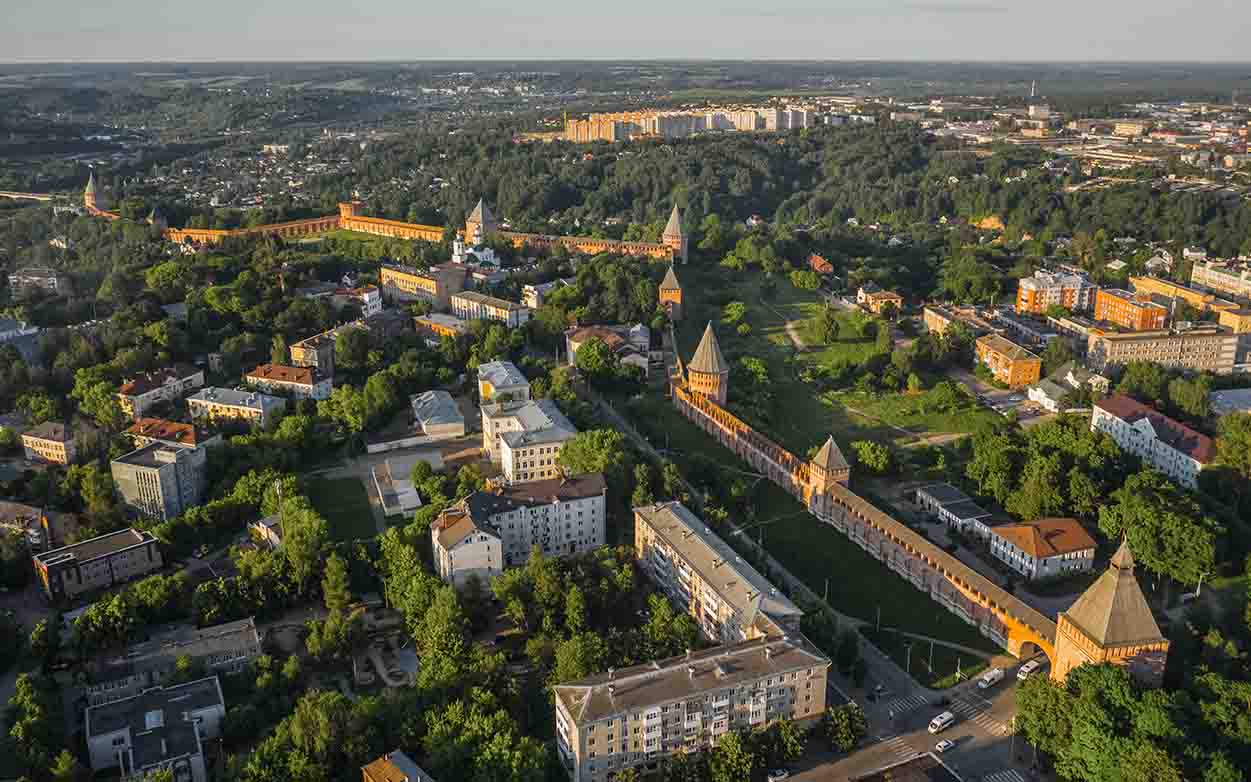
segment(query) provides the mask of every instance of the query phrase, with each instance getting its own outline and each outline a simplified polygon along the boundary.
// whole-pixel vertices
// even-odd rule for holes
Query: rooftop
[[[519,431],[504,432],[501,438],[511,448],[521,447],[538,443],[567,439],[578,433],[577,429],[559,409],[552,399],[541,399],[536,401],[530,401],[514,406],[497,406],[484,410],[490,418],[504,417],[515,419],[520,427]]]
[[[475,291],[463,291],[452,295],[452,300],[459,299],[480,304],[486,306],[509,311],[518,311],[528,309],[525,305]]]
[[[157,468],[176,462],[180,451],[177,447],[168,445],[161,441],[155,441],[116,458],[112,462],[148,468]]]
[[[488,383],[497,390],[530,385],[523,373],[511,362],[505,361],[494,361],[479,365],[478,371],[480,380]]]
[[[1144,419],[1148,420],[1157,438],[1176,450],[1203,464],[1207,464],[1215,458],[1216,452],[1215,445],[1212,439],[1160,413],[1148,406],[1123,394],[1116,394],[1097,401],[1094,406],[1130,424]]]
[[[828,472],[836,472],[849,469],[850,466],[831,434],[812,460],[815,465],[824,469]]]
[[[467,510],[476,518],[485,519],[497,514],[523,507],[531,507],[569,501],[603,495],[606,485],[601,473],[592,473],[569,478],[558,478],[522,483],[504,487],[496,491],[478,491],[467,496],[463,502]]]
[[[362,770],[369,782],[430,782],[431,778],[410,758],[402,750],[395,750],[370,762]]]
[[[706,374],[721,374],[729,371],[729,366],[722,353],[710,321],[707,326],[699,344],[688,366],[688,370]]]
[[[103,672],[95,678],[101,681],[108,681],[146,670],[162,669],[171,664],[176,657],[186,655],[193,659],[234,652],[242,647],[251,646],[259,652],[261,642],[253,618],[244,619],[203,628],[186,625],[179,626],[153,636],[148,640],[131,645],[121,656],[103,660]]]
[[[707,525],[680,502],[675,501],[638,507],[634,510],[679,557],[691,566],[710,587],[737,611],[744,626],[750,625],[758,611],[771,618],[796,618],[804,612],[739,555]]]
[[[453,315],[442,313],[428,313],[428,314],[416,317],[414,321],[418,324],[425,322],[453,329],[463,330],[468,328],[468,322]]]
[[[463,507],[453,507],[442,512],[432,525],[434,533],[440,547],[447,550],[456,545],[474,533],[483,532],[499,539],[499,535],[494,527],[484,520],[478,521]]]
[[[733,687],[774,675],[803,669],[828,667],[829,661],[801,638],[758,639],[729,646],[719,646],[707,650],[595,675],[555,686],[554,695],[578,724],[583,725],[618,714],[668,702],[703,695],[710,691]]]
[[[1209,393],[1209,401],[1212,413],[1218,417],[1234,413],[1246,413],[1251,412],[1251,389],[1231,389],[1225,390],[1213,391]]]
[[[173,366],[138,375],[125,381],[119,390],[120,395],[131,396],[136,396],[144,394],[168,384],[185,380],[203,371],[188,364],[177,364]]]
[[[681,290],[681,286],[677,278],[672,265],[668,269],[659,287],[659,290]]]
[[[1012,360],[1038,360],[1038,356],[1021,346],[998,334],[992,334],[977,338],[977,342],[987,348]]]
[[[936,483],[920,487],[915,491],[925,493],[941,506],[952,503],[970,501],[968,495],[958,488],[948,483]]]
[[[852,782],[963,782],[962,778],[948,767],[931,751],[884,767],[871,772],[850,778]]]
[[[45,564],[51,564],[69,558],[75,559],[81,564],[100,557],[107,556],[135,546],[152,543],[157,540],[148,532],[129,528],[109,533],[74,544],[34,555],[35,559]]]
[[[1068,518],[1047,518],[1019,524],[1006,524],[995,527],[991,533],[1001,537],[1035,559],[1041,559],[1094,549],[1096,545],[1095,541],[1076,519]]]
[[[268,363],[260,365],[248,373],[245,379],[250,382],[257,380],[297,384],[311,387],[317,379],[314,369],[310,367],[298,367]]]
[[[234,389],[219,387],[205,387],[188,397],[188,401],[193,400],[234,407],[243,407],[258,410],[264,410],[286,405],[283,398],[250,391],[239,391]]]
[[[71,441],[73,437],[73,432],[65,423],[48,421],[40,424],[24,432],[23,436],[63,443]]]
[[[450,393],[440,390],[433,390],[411,397],[411,405],[415,416],[423,426],[445,424],[464,423],[464,417]]]
[[[1134,560],[1127,542],[1123,541],[1108,568],[1061,616],[1066,618],[1094,641],[1105,646],[1129,645],[1160,642],[1163,637],[1134,574]]]
[[[198,752],[200,744],[191,714],[216,706],[225,706],[218,678],[214,676],[170,687],[154,687],[132,697],[86,708],[85,731],[88,738],[106,735],[129,728],[134,764],[138,769],[158,762],[163,759]]]
[[[155,418],[140,418],[132,426],[127,429],[127,433],[133,436],[153,439],[185,446],[195,446],[212,436],[205,430],[189,423],[178,422]]]

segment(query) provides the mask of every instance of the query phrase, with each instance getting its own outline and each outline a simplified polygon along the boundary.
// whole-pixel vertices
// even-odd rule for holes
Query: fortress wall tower
[[[704,396],[723,406],[727,403],[729,367],[719,347],[711,322],[709,322],[697,349],[687,367],[687,380],[691,390]]]

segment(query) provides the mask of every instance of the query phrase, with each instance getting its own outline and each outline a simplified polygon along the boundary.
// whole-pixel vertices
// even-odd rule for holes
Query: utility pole
[[[824,589],[823,602],[828,603],[828,594],[829,580],[828,576],[825,580],[825,585]]]
[[[1014,714],[1011,724],[1011,729],[1010,762],[1014,761],[1016,757],[1015,752],[1015,742],[1016,734],[1015,723],[1016,717]]]
[[[914,645],[910,642],[905,644],[906,648],[906,672],[910,677],[910,665],[911,651]]]
[[[934,645],[934,641],[931,639],[929,660],[928,667],[932,675],[933,673],[933,663]]]
[[[877,612],[876,631],[880,634],[881,614],[880,603],[877,607]]]

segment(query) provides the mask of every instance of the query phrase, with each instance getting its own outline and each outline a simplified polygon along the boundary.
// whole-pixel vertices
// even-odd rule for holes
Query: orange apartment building
[[[1165,326],[1168,316],[1168,308],[1150,301],[1149,294],[1135,294],[1123,289],[1101,289],[1096,292],[1094,318],[1099,321],[1106,321],[1134,331],[1161,329]]]
[[[465,267],[449,264],[432,267],[427,271],[420,271],[414,268],[396,265],[385,264],[380,267],[380,280],[383,291],[393,298],[402,301],[424,300],[430,302],[435,308],[446,309],[450,306],[451,296],[463,290],[465,281]]]
[[[1128,281],[1136,294],[1169,299],[1181,299],[1201,313],[1212,311],[1219,312],[1238,309],[1239,305],[1217,297],[1213,294],[1157,277],[1136,277],[1131,276]]]
[[[975,344],[977,360],[991,371],[996,380],[1005,384],[1010,388],[1017,389],[1039,382],[1041,374],[1041,359],[1025,348],[997,334],[992,334],[978,338]]]
[[[1038,271],[1032,276],[1019,280],[1015,308],[1018,314],[1044,314],[1050,306],[1062,306],[1073,312],[1085,312],[1091,309],[1096,288],[1088,279],[1079,274]]]

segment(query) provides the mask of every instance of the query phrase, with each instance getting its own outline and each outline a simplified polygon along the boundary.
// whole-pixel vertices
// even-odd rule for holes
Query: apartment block
[[[1169,312],[1167,308],[1150,300],[1149,296],[1138,295],[1122,289],[1098,289],[1096,296],[1094,318],[1098,321],[1106,321],[1134,331],[1157,330],[1165,327]]]
[[[179,364],[172,367],[141,374],[124,382],[117,395],[123,411],[137,419],[143,417],[151,407],[161,402],[180,399],[190,392],[203,386],[205,382],[203,371],[192,366]]]
[[[1196,487],[1200,471],[1215,458],[1216,450],[1212,439],[1188,427],[1125,395],[1117,394],[1096,402],[1092,410],[1091,430],[1108,433],[1122,450],[1132,453],[1179,484],[1191,488]]]
[[[1175,326],[1171,329],[1126,333],[1111,333],[1092,329],[1087,340],[1088,365],[1091,369],[1102,374],[1133,361],[1145,361],[1159,364],[1165,367],[1226,374],[1233,372],[1239,350],[1239,335],[1215,324],[1189,327]]]
[[[435,440],[453,439],[465,436],[465,418],[455,400],[447,391],[433,390],[411,397],[410,402],[414,417],[415,425],[421,436]]]
[[[160,771],[169,771],[177,782],[208,782],[204,743],[220,737],[225,704],[219,680],[213,676],[170,687],[155,687],[126,699],[89,707],[85,710],[84,731],[93,772],[117,769],[122,780],[143,780]]]
[[[216,675],[226,675],[242,671],[253,660],[261,654],[261,638],[251,617],[204,628],[184,625],[154,635],[146,640],[131,645],[117,655],[94,660],[89,673],[90,683],[85,686],[85,696],[89,705],[94,706],[129,698],[151,687],[163,685],[177,671],[179,658],[186,658],[207,672]]]
[[[188,408],[192,418],[211,422],[228,421],[243,422],[259,428],[266,428],[276,421],[285,412],[287,399],[256,392],[250,392],[218,387],[208,387],[187,398]]]
[[[1232,308],[1218,312],[1218,324],[1240,335],[1251,334],[1251,308]]]
[[[888,305],[894,309],[895,313],[899,313],[903,306],[903,299],[899,294],[883,289],[871,281],[857,289],[856,301],[858,305],[875,314],[880,314],[886,309]]]
[[[70,280],[68,276],[59,273],[54,269],[46,267],[28,267],[14,271],[8,276],[9,288],[14,291],[24,291],[34,289],[40,289],[58,294],[67,294],[71,292]]]
[[[1218,298],[1213,294],[1156,277],[1145,276],[1143,277],[1129,277],[1129,282],[1133,291],[1137,294],[1145,294],[1154,298],[1162,303],[1167,303],[1174,299],[1184,301],[1201,313],[1212,311],[1219,312],[1228,309],[1238,309],[1238,304]]]
[[[995,527],[990,536],[991,554],[1030,580],[1053,578],[1091,570],[1093,566],[1096,542],[1075,518],[1049,518],[1018,524],[1006,524]]]
[[[681,610],[691,614],[705,637],[716,642],[730,644],[762,637],[775,637],[798,632],[802,611],[680,502],[675,501],[634,508],[636,556],[640,566]]]
[[[464,320],[484,320],[500,323],[510,328],[522,326],[530,320],[531,310],[524,305],[474,291],[464,291],[451,295],[450,300],[451,310],[455,316]]]
[[[297,399],[325,400],[330,398],[332,391],[332,382],[330,378],[321,374],[315,367],[291,366],[268,363],[260,365],[246,374],[243,379],[245,383],[271,394],[275,393]]]
[[[1024,278],[1019,281],[1015,309],[1019,313],[1045,314],[1048,308],[1056,305],[1064,307],[1074,312],[1088,312],[1093,304],[1096,287],[1084,276],[1072,273],[1055,273],[1038,270],[1033,276]]]
[[[506,482],[510,484],[520,482],[551,479],[560,475],[557,458],[564,443],[576,436],[577,430],[551,399],[544,399],[516,405],[485,406],[482,411],[484,424],[484,446],[494,446],[495,451],[490,454],[500,465]]]
[[[1009,388],[1018,389],[1038,382],[1041,375],[1041,360],[1038,356],[1021,346],[997,334],[992,334],[978,338],[975,344],[976,360],[987,367],[998,381],[1006,384]]]
[[[829,661],[800,636],[751,640],[592,676],[555,686],[557,749],[574,782],[606,782],[623,769],[635,768],[647,775],[657,769],[663,758],[681,752],[695,752],[714,746],[725,733],[761,728],[781,719],[809,722],[823,714]]]
[[[305,367],[317,370],[322,377],[332,378],[334,373],[334,360],[337,337],[343,327],[339,327],[307,338],[292,344],[289,348],[291,364],[297,367]]]
[[[32,559],[41,584],[49,600],[71,599],[80,594],[104,588],[146,575],[160,569],[163,563],[157,540],[149,532],[132,529],[123,529],[74,544],[34,555]]]
[[[1191,282],[1194,286],[1242,299],[1251,299],[1251,265],[1234,261],[1214,260],[1198,260],[1192,265]]]
[[[464,289],[466,274],[465,267],[449,264],[445,264],[423,271],[410,267],[388,264],[383,264],[380,269],[380,283],[385,294],[398,301],[414,301],[418,300],[430,302],[436,309],[445,310],[450,306],[450,297]]]
[[[602,474],[595,473],[567,478],[561,477],[523,483],[473,493],[460,503],[474,519],[484,520],[496,530],[502,541],[504,567],[524,565],[535,546],[546,556],[559,556],[584,553],[604,545],[606,538],[606,485]]]
[[[66,424],[57,422],[45,422],[21,434],[25,458],[31,461],[65,465],[74,463],[77,455],[72,430]]]
[[[176,446],[157,441],[152,442],[113,460],[110,464],[112,477],[119,493],[128,508],[147,518],[166,520],[179,515],[199,504],[207,482],[207,448]]]
[[[972,307],[962,307],[942,305],[927,305],[923,310],[923,321],[928,331],[941,335],[954,324],[959,323],[963,324],[974,337],[989,333],[994,330],[992,324],[984,318]]]
[[[469,333],[469,323],[454,316],[440,313],[431,313],[423,316],[419,316],[414,319],[415,328],[418,333],[434,340],[436,345],[444,337],[456,339]]]

